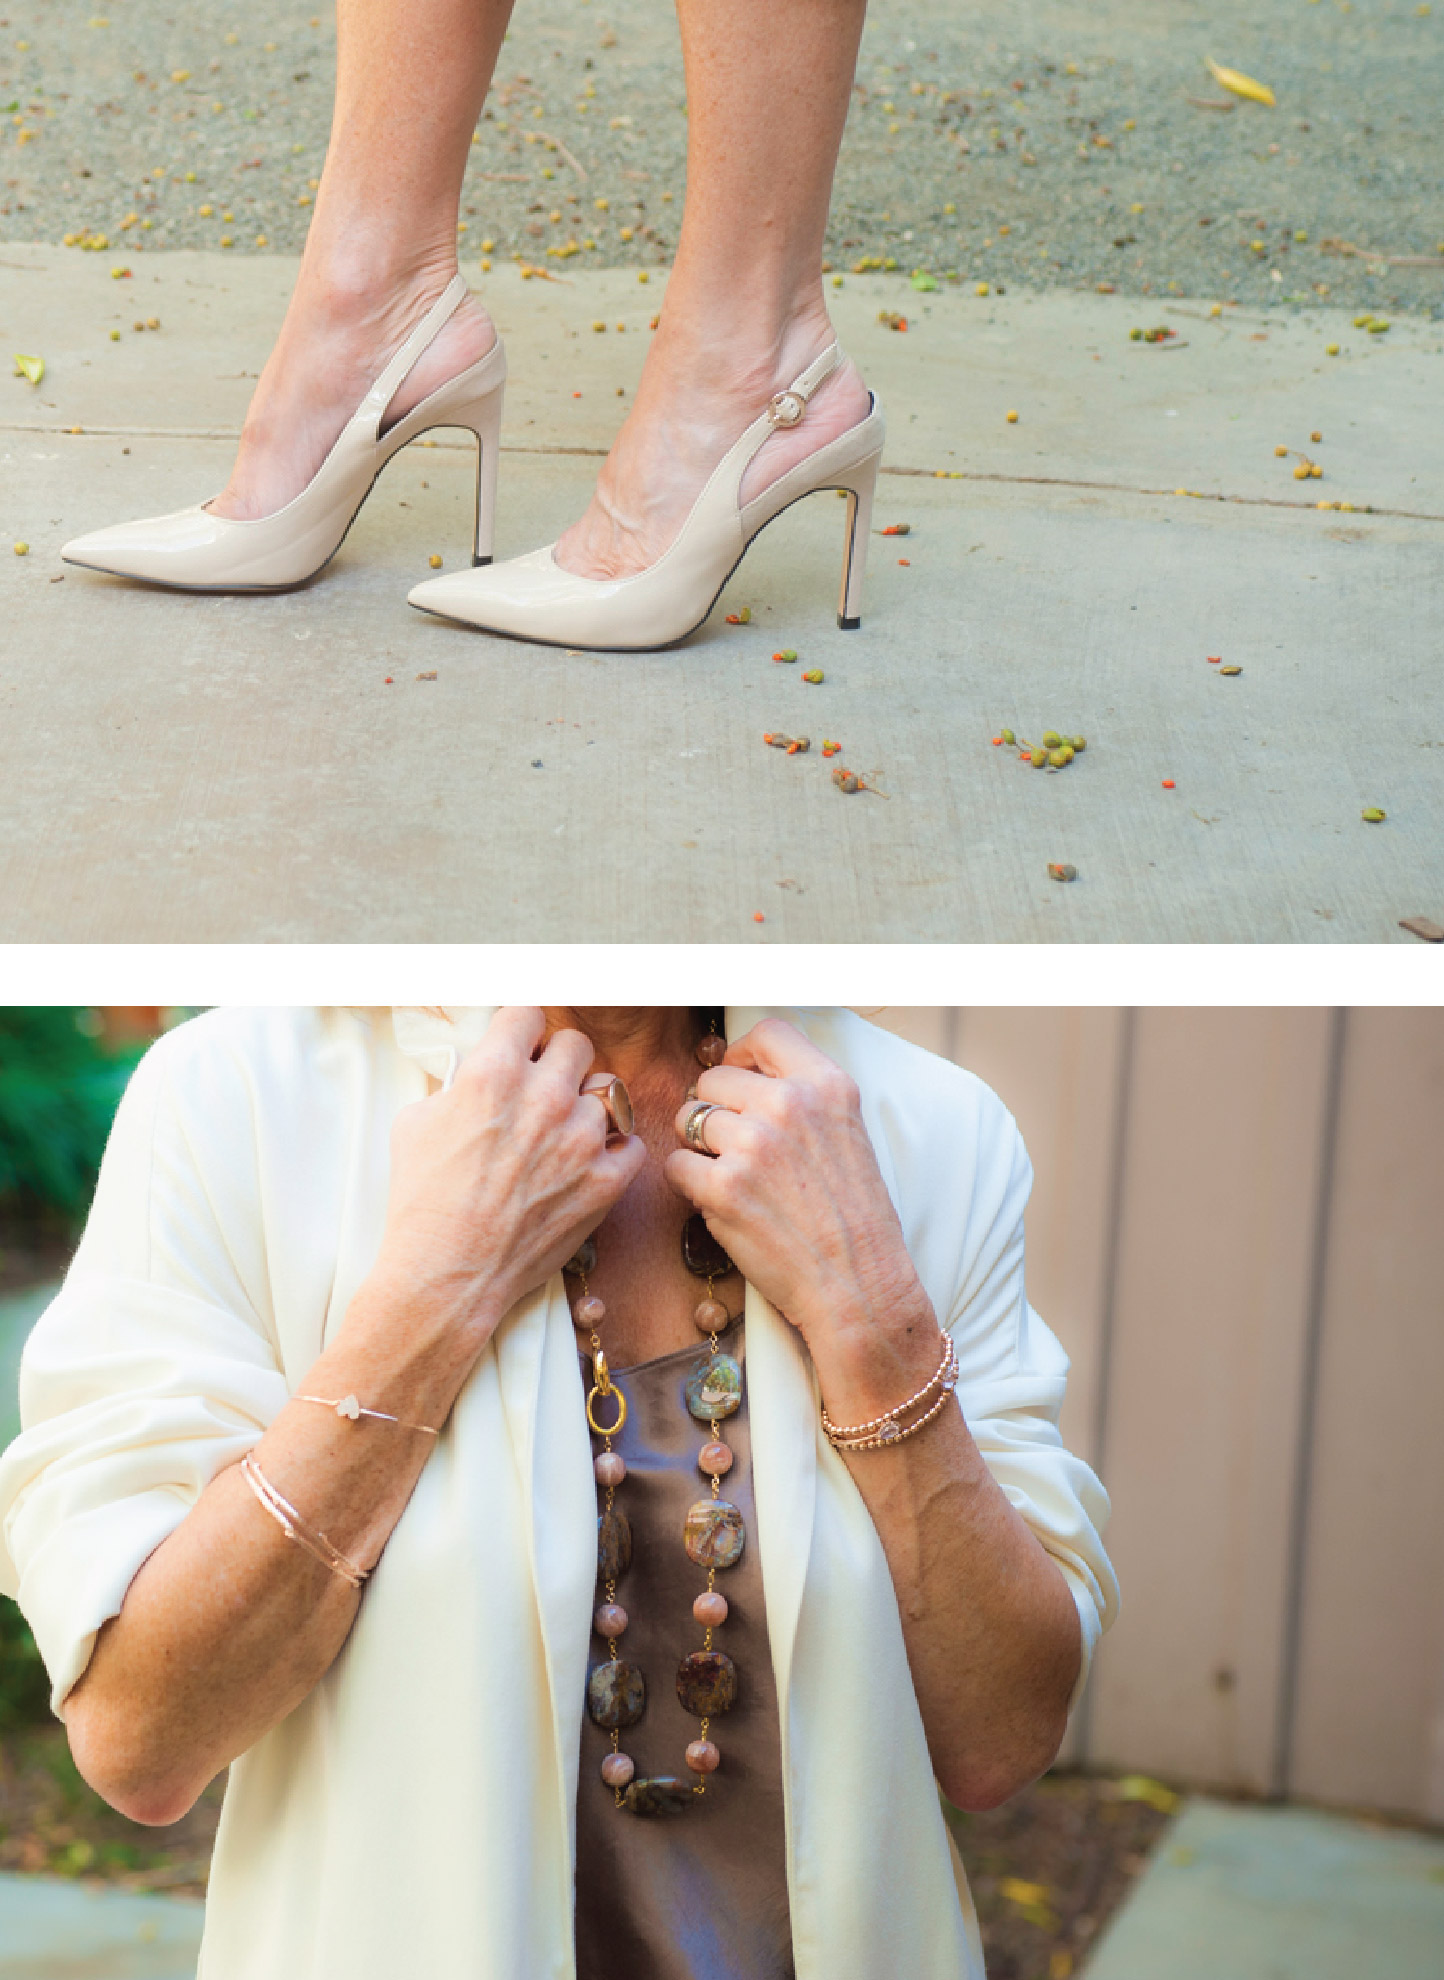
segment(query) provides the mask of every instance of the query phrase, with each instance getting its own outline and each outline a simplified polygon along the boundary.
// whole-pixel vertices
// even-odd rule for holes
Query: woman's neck
[[[698,1023],[691,1007],[544,1007],[548,1037],[560,1029],[575,1029],[584,1033],[594,1045],[596,1067],[614,1074],[626,1083],[641,1085],[663,1068],[691,1063]]]

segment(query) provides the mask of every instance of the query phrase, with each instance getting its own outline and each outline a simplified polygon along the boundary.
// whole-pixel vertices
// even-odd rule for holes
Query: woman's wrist
[[[362,1405],[439,1428],[506,1309],[498,1294],[410,1283],[383,1267],[373,1272],[354,1296],[339,1332],[307,1379],[312,1389],[323,1374],[339,1395],[354,1393]]]
[[[833,1420],[844,1423],[867,1421],[902,1402],[935,1374],[941,1351],[941,1330],[932,1303],[916,1278],[883,1296],[841,1303],[826,1326],[816,1328],[805,1337],[818,1372],[823,1399]]]

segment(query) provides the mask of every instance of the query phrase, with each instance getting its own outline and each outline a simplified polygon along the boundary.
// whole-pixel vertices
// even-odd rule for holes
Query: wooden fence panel
[[[1029,1222],[1029,1294],[1074,1359],[1064,1434],[1100,1470],[1115,1505],[1108,1541],[1123,1584],[1123,1616],[1101,1651],[1064,1755],[1226,1790],[1293,1794],[1444,1820],[1444,1213],[1444,1015],[1438,1011],[1180,1010],[926,1009],[879,1011],[874,1020],[958,1059],[993,1084],[1018,1118],[1036,1168]]]

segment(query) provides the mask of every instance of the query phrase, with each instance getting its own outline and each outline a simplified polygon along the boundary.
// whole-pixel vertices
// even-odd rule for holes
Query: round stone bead
[[[606,1785],[613,1788],[625,1788],[634,1776],[635,1766],[633,1760],[624,1753],[617,1752],[608,1755],[602,1763],[601,1776]]]
[[[717,1628],[726,1620],[729,1606],[725,1597],[716,1591],[706,1591],[696,1597],[693,1604],[692,1613],[697,1623],[705,1628]]]
[[[734,1461],[734,1452],[724,1443],[714,1440],[703,1447],[698,1456],[698,1466],[706,1475],[720,1477],[729,1471]]]
[[[594,1295],[588,1295],[577,1302],[572,1314],[574,1324],[578,1329],[588,1332],[593,1331],[600,1326],[606,1315],[606,1308],[601,1299]]]
[[[725,1057],[727,1046],[726,1040],[718,1034],[709,1033],[700,1040],[695,1048],[695,1057],[704,1068],[711,1068],[720,1064]]]
[[[688,1744],[685,1755],[687,1767],[696,1774],[709,1774],[716,1771],[720,1763],[720,1751],[711,1740],[699,1739]]]
[[[594,1458],[594,1474],[599,1483],[605,1486],[614,1487],[622,1482],[626,1475],[627,1469],[625,1461],[619,1453],[605,1450]]]
[[[622,1635],[628,1627],[629,1617],[624,1607],[614,1602],[604,1602],[597,1607],[594,1616],[594,1629],[604,1639],[610,1641]]]
[[[703,1334],[717,1333],[727,1326],[729,1317],[726,1307],[718,1300],[708,1297],[698,1304],[694,1312],[694,1323]]]

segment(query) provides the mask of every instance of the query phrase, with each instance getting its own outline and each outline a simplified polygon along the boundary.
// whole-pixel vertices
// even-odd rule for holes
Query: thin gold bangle
[[[309,1526],[291,1503],[282,1496],[265,1476],[252,1454],[248,1451],[242,1459],[240,1468],[248,1486],[263,1508],[281,1527],[287,1537],[303,1547],[332,1572],[359,1588],[369,1575],[370,1570],[359,1567],[340,1552],[319,1529]]]

